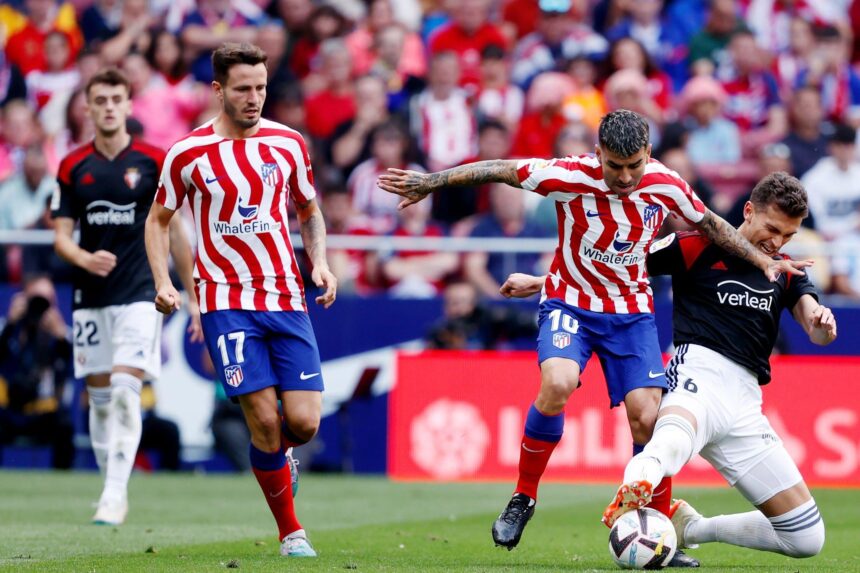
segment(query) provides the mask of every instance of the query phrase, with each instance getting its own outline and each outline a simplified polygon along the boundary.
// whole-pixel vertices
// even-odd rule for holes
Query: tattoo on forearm
[[[433,189],[446,186],[463,186],[497,182],[506,183],[513,186],[520,186],[517,175],[516,162],[509,160],[489,160],[467,164],[427,175],[429,186]]]
[[[707,211],[699,226],[703,233],[715,244],[731,254],[744,259],[758,267],[758,260],[761,255],[757,249],[733,227],[724,220],[710,211]]]
[[[311,261],[316,265],[319,261],[319,257],[324,261],[325,255],[326,232],[323,219],[321,212],[317,211],[312,215],[300,224],[300,231],[305,249]]]

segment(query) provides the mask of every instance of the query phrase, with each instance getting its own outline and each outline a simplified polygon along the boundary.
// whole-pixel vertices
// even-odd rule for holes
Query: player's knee
[[[281,436],[280,417],[276,410],[272,412],[255,412],[254,419],[249,425],[253,434],[257,441],[267,446],[269,450],[276,449],[280,446]]]
[[[656,411],[652,412],[648,412],[640,411],[636,415],[628,417],[629,425],[634,442],[641,443],[646,442],[651,439],[656,419]]]
[[[546,400],[558,403],[564,404],[576,388],[578,383],[578,375],[565,369],[555,368],[542,373],[541,394]]]
[[[785,532],[777,530],[777,534],[780,539],[786,555],[796,558],[806,558],[813,557],[819,554],[823,548],[825,540],[825,531],[823,520],[819,519],[813,526],[797,531]]]
[[[309,442],[316,434],[319,427],[319,416],[309,413],[290,416],[289,420],[283,424],[282,431],[287,440],[292,443],[299,445]]]

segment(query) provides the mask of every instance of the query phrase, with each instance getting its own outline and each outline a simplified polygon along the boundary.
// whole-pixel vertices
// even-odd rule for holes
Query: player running
[[[51,204],[56,229],[55,250],[60,257],[75,266],[73,281],[74,360],[76,377],[85,379],[89,398],[89,433],[98,466],[106,478],[93,523],[118,525],[124,522],[128,510],[127,487],[141,436],[140,394],[143,380],[158,378],[161,365],[161,316],[151,303],[155,294],[152,275],[147,264],[143,234],[146,217],[155,195],[165,152],[129,136],[125,123],[131,112],[129,81],[117,69],[106,69],[91,77],[85,89],[88,112],[96,127],[95,140],[72,151],[59,165],[57,190]],[[192,253],[180,225],[171,226],[174,247],[172,253],[186,289],[192,288]],[[192,338],[202,338],[196,305],[192,303]],[[72,240],[76,222],[80,222],[80,244]]]
[[[674,214],[693,224],[715,243],[760,268],[768,279],[775,279],[781,273],[800,274],[807,262],[775,261],[761,253],[724,220],[706,208],[683,179],[651,157],[648,123],[640,116],[628,110],[616,110],[601,119],[596,155],[552,159],[504,160],[475,162],[432,174],[392,169],[378,178],[380,188],[404,197],[399,209],[420,201],[433,191],[452,186],[500,182],[530,190],[555,199],[559,226],[559,246],[543,287],[539,318],[538,354],[541,373],[540,391],[527,416],[519,461],[519,478],[512,498],[491,529],[495,543],[510,549],[516,546],[535,508],[538,484],[552,452],[562,436],[565,403],[579,383],[580,375],[593,351],[601,358],[612,407],[624,402],[637,453],[651,437],[662,392],[667,388],[653,314],[652,294],[644,267],[645,252],[668,214]],[[670,498],[669,487],[666,483],[659,501],[656,508],[668,513]]]
[[[777,336],[782,309],[789,309],[815,344],[826,345],[836,340],[836,321],[830,309],[818,303],[816,291],[806,276],[781,275],[776,282],[768,282],[753,266],[717,247],[699,233],[683,233],[669,236],[651,245],[646,264],[651,275],[672,275],[675,355],[667,367],[670,390],[663,398],[653,437],[644,450],[627,464],[623,484],[604,514],[604,522],[610,527],[621,514],[647,502],[652,485],[667,475],[674,475],[698,452],[708,461],[759,510],[705,519],[684,501],[675,502],[672,511],[680,548],[716,541],[798,557],[809,557],[820,553],[826,535],[819,511],[798,469],[762,411],[762,385],[770,381],[769,357]],[[798,180],[780,171],[759,181],[744,209],[744,222],[738,231],[768,257],[783,259],[779,251],[794,236],[807,212],[807,194]],[[513,274],[501,289],[506,296],[523,297],[539,291],[542,278]]]
[[[159,189],[146,226],[147,250],[156,281],[158,309],[168,314],[177,307],[178,297],[167,272],[168,222],[187,196],[196,222],[198,246],[195,271],[206,344],[227,395],[239,401],[251,434],[250,457],[252,468],[276,521],[283,556],[317,556],[295,514],[287,449],[310,441],[319,427],[323,385],[319,354],[304,298],[304,288],[289,236],[288,200],[294,200],[304,246],[313,265],[313,282],[326,290],[315,301],[327,308],[336,300],[336,281],[327,264],[324,220],[316,202],[310,161],[302,135],[290,128],[261,118],[267,88],[267,54],[251,44],[224,44],[212,54],[214,92],[222,107],[217,117],[175,144],[167,154]]]

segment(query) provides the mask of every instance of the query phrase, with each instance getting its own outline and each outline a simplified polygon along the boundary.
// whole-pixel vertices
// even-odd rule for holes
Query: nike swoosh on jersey
[[[660,377],[664,375],[664,372],[652,373],[654,372],[649,371],[648,376],[648,377],[652,379]]]
[[[545,449],[536,450],[532,449],[531,449],[524,444],[522,444],[522,448],[528,452],[533,453],[540,453],[545,452]]]
[[[586,210],[586,216],[590,218],[599,216],[599,212],[594,211],[590,210]]]
[[[217,176],[219,177],[210,178],[206,178],[205,181],[206,184],[210,184],[215,182],[219,180],[222,176]]]
[[[306,375],[303,371],[300,374],[300,379],[304,381],[315,377],[320,375],[320,373],[319,372]]]

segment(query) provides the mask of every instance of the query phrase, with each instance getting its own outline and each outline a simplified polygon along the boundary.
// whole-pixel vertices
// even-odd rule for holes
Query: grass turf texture
[[[134,475],[130,487],[131,510],[126,524],[118,528],[88,524],[102,482],[94,473],[0,472],[0,569],[22,571],[213,571],[237,568],[250,571],[435,571],[439,572],[506,571],[527,572],[619,570],[611,563],[607,548],[608,531],[598,520],[614,489],[610,486],[547,484],[542,486],[540,504],[518,548],[511,552],[492,546],[490,525],[509,497],[512,484],[434,484],[392,483],[384,479],[303,475],[298,500],[299,514],[320,557],[314,561],[279,558],[275,525],[252,476]],[[814,559],[800,560],[712,543],[692,552],[709,571],[800,572],[860,571],[860,510],[860,490],[817,490],[815,494],[827,527],[827,541],[823,553]],[[744,500],[729,488],[692,489],[675,488],[706,515],[749,510]]]

